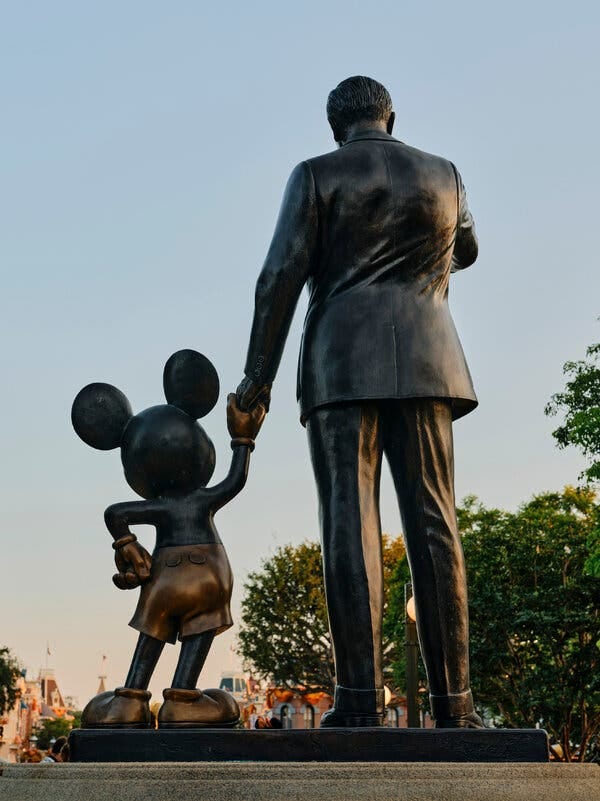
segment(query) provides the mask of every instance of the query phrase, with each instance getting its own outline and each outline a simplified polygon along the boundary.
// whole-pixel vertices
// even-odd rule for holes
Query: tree
[[[565,759],[570,762],[574,755],[583,760],[597,750],[600,730],[600,580],[585,573],[584,565],[589,555],[590,534],[597,524],[598,510],[592,490],[567,488],[561,493],[546,493],[535,497],[514,514],[496,509],[486,509],[473,498],[468,499],[458,511],[468,571],[471,627],[471,662],[472,684],[476,700],[506,726],[532,727],[540,723],[561,746]]]
[[[406,628],[405,585],[411,581],[410,568],[404,551],[395,564],[388,581],[388,610],[384,618],[384,642],[393,643],[393,648],[388,644],[388,686],[406,692]],[[418,666],[419,686],[424,689],[427,685],[427,679],[424,665],[419,651]],[[427,693],[420,692],[418,698],[419,705],[423,711],[429,711],[429,701]]]
[[[14,707],[18,697],[17,682],[21,674],[21,668],[17,660],[6,646],[0,649],[0,715],[3,715]]]
[[[264,561],[260,570],[250,573],[244,586],[241,625],[239,636],[239,652],[245,663],[258,677],[270,680],[281,686],[294,687],[305,686],[331,692],[335,683],[333,657],[328,625],[322,573],[320,544],[307,541],[298,546],[286,545],[277,549],[273,556]],[[384,570],[384,585],[388,588],[396,562],[405,554],[401,538],[393,540],[384,535],[383,540]],[[389,668],[395,656],[394,642],[384,641],[385,660]]]
[[[570,377],[563,392],[554,394],[544,410],[547,415],[565,414],[563,424],[554,431],[553,435],[560,448],[572,445],[580,449],[591,464],[580,476],[590,482],[600,481],[600,366],[598,362],[600,355],[600,342],[587,347],[586,360],[565,363],[562,371]],[[586,561],[586,569],[590,574],[600,577],[600,515],[595,526],[591,530],[588,544],[589,548],[589,555]]]
[[[600,366],[598,362],[600,355],[600,342],[588,347],[586,352],[587,360],[565,362],[563,369],[564,374],[570,377],[563,392],[554,394],[544,410],[547,415],[564,414],[564,422],[552,433],[559,447],[563,448],[572,445],[580,449],[592,463],[582,474],[590,481],[600,480]]]

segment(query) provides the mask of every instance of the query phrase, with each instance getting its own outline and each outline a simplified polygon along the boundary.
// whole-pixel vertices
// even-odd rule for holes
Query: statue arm
[[[251,411],[247,411],[240,408],[235,393],[229,393],[227,407],[227,423],[229,432],[232,437],[231,445],[233,452],[231,465],[228,475],[223,481],[211,488],[201,491],[209,500],[210,507],[213,512],[225,505],[241,491],[246,483],[250,459],[250,454],[254,448],[256,438],[264,421],[266,410],[262,403],[257,403]]]
[[[256,385],[270,385],[275,378],[298,299],[312,268],[317,239],[318,220],[314,180],[310,166],[303,161],[293,171],[288,182],[271,244],[256,286],[254,316],[245,369],[245,376]]]
[[[125,536],[132,535],[129,525],[146,524],[157,525],[163,507],[155,501],[150,501],[138,501],[124,502],[111,505],[105,511],[104,516],[105,524],[115,541]]]
[[[145,524],[157,525],[162,508],[156,501],[140,501],[138,502],[125,502],[112,505],[105,510],[104,517],[105,523],[114,540],[113,547],[115,551],[115,562],[118,572],[113,577],[113,581],[119,589],[132,589],[147,581],[150,577],[151,563],[151,556],[137,540],[136,536],[131,532],[130,525]]]
[[[467,203],[466,192],[461,177],[456,168],[452,165],[455,175],[457,187],[458,199],[457,229],[451,267],[452,273],[465,268],[474,263],[478,255],[478,242],[475,230],[475,224]]]
[[[208,498],[211,511],[216,512],[241,492],[246,483],[247,479],[250,460],[250,454],[253,447],[248,443],[236,443],[232,442],[233,454],[230,469],[226,478],[215,486],[202,491],[203,496]]]

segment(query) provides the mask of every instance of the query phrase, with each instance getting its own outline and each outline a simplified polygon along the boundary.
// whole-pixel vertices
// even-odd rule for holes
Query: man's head
[[[360,123],[383,123],[390,134],[394,121],[394,115],[391,98],[386,88],[381,84],[373,79],[363,76],[355,76],[346,79],[330,92],[327,103],[327,116],[337,142],[343,142],[350,127]]]

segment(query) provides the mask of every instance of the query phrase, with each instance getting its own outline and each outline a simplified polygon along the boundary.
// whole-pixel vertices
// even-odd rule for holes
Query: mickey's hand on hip
[[[132,541],[115,549],[115,563],[119,572],[113,576],[113,583],[120,589],[133,589],[148,581],[150,577],[151,566],[152,560],[150,555],[143,546],[136,541]]]

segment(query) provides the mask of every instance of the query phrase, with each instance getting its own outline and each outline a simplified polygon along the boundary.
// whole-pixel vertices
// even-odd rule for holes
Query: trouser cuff
[[[437,720],[443,720],[471,714],[474,710],[473,699],[471,689],[462,693],[443,695],[430,695],[432,717]]]
[[[336,685],[334,693],[334,706],[337,711],[348,713],[383,714],[384,706],[384,692],[383,688],[364,689],[355,689]]]

